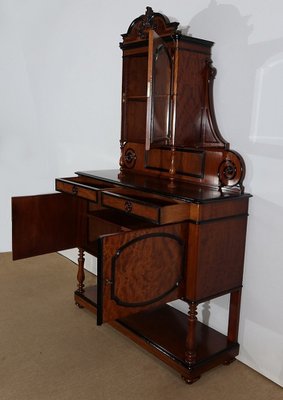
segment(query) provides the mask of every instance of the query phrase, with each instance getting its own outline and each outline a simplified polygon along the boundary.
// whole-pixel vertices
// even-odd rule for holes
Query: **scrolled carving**
[[[124,161],[123,154],[124,148],[126,144],[126,142],[122,140],[120,140],[120,155],[119,164],[121,169],[123,169],[124,165]]]
[[[129,148],[128,148],[125,153],[123,159],[124,162],[123,163],[125,167],[130,169],[134,167],[136,163],[136,159],[137,159],[136,153],[133,149]]]
[[[208,81],[214,80],[217,74],[217,70],[213,65],[213,63],[211,59],[207,59],[209,60],[206,60],[206,62],[208,70]]]
[[[230,160],[224,160],[221,164],[219,168],[219,175],[221,182],[225,185],[229,185],[229,182],[233,180],[236,176],[237,172],[237,168],[235,164]]]
[[[146,7],[146,11],[144,15],[142,15],[134,20],[130,25],[128,29],[127,33],[122,35],[124,42],[128,42],[136,40],[143,40],[147,38],[147,33],[149,29],[153,29],[160,35],[167,34],[169,35],[177,32],[177,28],[179,24],[178,22],[173,22],[171,23],[169,19],[165,16],[159,13],[154,12],[151,7]]]
[[[213,65],[211,58],[207,58],[204,62],[203,76],[204,78],[204,93],[201,120],[201,125],[202,147],[210,147],[215,146],[220,147],[229,148],[229,144],[222,136],[219,130],[216,119],[215,114],[213,99],[213,87],[215,76],[216,78],[217,70]]]
[[[147,29],[156,29],[156,25],[154,23],[154,13],[151,7],[146,7],[146,12],[142,20],[140,28],[138,31],[139,35],[141,38],[145,38],[146,37],[145,33]]]
[[[235,152],[230,151],[227,155],[227,158],[222,161],[219,166],[218,170],[218,174],[220,185],[221,191],[223,187],[231,188],[236,187],[242,192],[245,190],[242,184],[244,178],[245,172],[245,166],[242,157]]]

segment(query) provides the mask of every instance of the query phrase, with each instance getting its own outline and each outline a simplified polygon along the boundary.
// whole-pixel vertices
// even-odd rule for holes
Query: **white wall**
[[[77,170],[116,168],[119,156],[121,57],[119,48],[120,34],[126,32],[129,24],[135,17],[143,13],[148,4],[140,0],[103,0],[0,0],[0,159],[1,173],[0,196],[1,200],[0,217],[1,228],[0,251],[11,251],[10,196],[52,192],[55,177],[72,175]],[[224,137],[243,155],[247,166],[246,189],[254,194],[250,208],[240,333],[241,352],[238,359],[283,386],[283,302],[282,287],[283,277],[281,257],[283,214],[283,181],[282,176],[283,132],[282,119],[283,105],[282,96],[283,72],[283,26],[282,22],[283,4],[281,0],[232,0],[228,1],[206,0],[151,0],[150,6],[177,21],[194,36],[215,41],[213,57],[218,73],[215,83],[215,105],[219,127]],[[227,297],[211,302],[210,324],[223,329],[227,311]]]

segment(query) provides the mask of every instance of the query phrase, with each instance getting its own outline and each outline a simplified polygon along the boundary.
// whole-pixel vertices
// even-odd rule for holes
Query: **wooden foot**
[[[76,307],[77,306],[81,309],[83,309],[85,307],[79,303],[75,302]]]
[[[200,376],[192,377],[194,378],[187,377],[183,375],[181,376],[182,378],[185,382],[186,383],[190,385],[194,383],[200,379]]]
[[[228,360],[223,361],[225,362],[222,364],[227,366],[234,362],[236,359],[237,358],[232,358]]]

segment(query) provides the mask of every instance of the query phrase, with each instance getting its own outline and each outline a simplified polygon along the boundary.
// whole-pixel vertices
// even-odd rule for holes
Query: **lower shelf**
[[[83,307],[85,307],[89,309],[96,314],[97,300],[97,287],[96,285],[94,286],[90,286],[85,288],[83,293],[80,293],[78,290],[74,292],[75,303]]]
[[[185,361],[185,347],[187,332],[187,315],[181,312],[168,305],[165,305],[157,309],[143,313],[138,314],[116,321],[120,324],[150,344],[166,354],[171,358],[185,366],[189,365]],[[196,328],[196,364],[200,364],[205,361],[224,351],[235,346],[233,343],[229,343],[226,336],[207,326],[197,321]]]
[[[111,325],[118,330],[180,373],[188,383],[192,383],[199,378],[202,373],[220,364],[228,364],[235,359],[239,352],[239,343],[229,342],[226,336],[207,326],[198,321],[196,325],[196,341],[195,345],[196,353],[196,361],[192,364],[188,364],[185,360],[186,339],[188,332],[188,316],[168,305],[165,305],[156,309],[132,315],[122,319],[111,322]],[[87,288],[83,294],[75,292],[75,300],[78,305],[96,313],[96,287]]]

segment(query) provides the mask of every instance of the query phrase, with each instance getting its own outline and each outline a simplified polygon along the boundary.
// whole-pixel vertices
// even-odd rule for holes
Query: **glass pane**
[[[150,31],[149,35],[148,78],[147,131],[146,149],[160,145],[170,144],[170,127],[171,123],[170,120],[171,114],[170,110],[171,106],[171,91],[172,69],[172,60],[167,47],[161,38],[154,31]]]
[[[153,111],[152,130],[152,135],[151,139],[152,144],[168,144],[169,136],[169,128],[170,106],[170,96],[165,96],[161,97],[155,96],[154,99]]]

